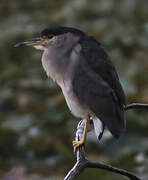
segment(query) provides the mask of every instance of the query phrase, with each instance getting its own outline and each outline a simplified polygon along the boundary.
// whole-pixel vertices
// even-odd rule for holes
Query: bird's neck
[[[42,63],[43,67],[47,74],[47,76],[51,78],[55,81],[60,85],[60,84],[64,82],[62,81],[69,77],[69,75],[67,75],[68,71],[69,63],[68,58],[66,59],[67,58],[62,58],[62,56],[60,54],[55,56],[53,51],[51,54],[49,50],[47,51],[45,50],[42,57]]]

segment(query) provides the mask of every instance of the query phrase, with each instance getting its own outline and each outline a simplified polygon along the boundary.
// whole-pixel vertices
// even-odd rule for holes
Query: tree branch
[[[122,169],[117,168],[109,165],[106,165],[102,163],[89,161],[86,157],[85,155],[85,151],[84,146],[82,146],[78,148],[76,155],[77,161],[73,167],[68,173],[64,179],[65,180],[75,180],[76,177],[86,168],[95,168],[102,169],[113,172],[119,174],[120,174],[127,177],[131,180],[141,180],[137,176],[129,172]],[[81,140],[83,133],[85,124],[85,120],[86,119],[82,120],[78,123],[76,135],[75,140],[77,141]],[[124,108],[125,111],[136,108],[137,109],[148,109],[148,104],[133,103],[133,104],[126,105]]]
[[[137,176],[129,172],[122,169],[121,169],[107,165],[106,165],[102,163],[89,161],[86,157],[85,155],[85,151],[84,146],[80,146],[82,147],[79,147],[76,154],[77,160],[77,161],[73,167],[68,173],[64,179],[65,180],[75,180],[77,176],[79,176],[82,171],[86,168],[92,168],[103,169],[109,171],[126,176],[127,177],[132,180],[141,180]],[[85,124],[85,119],[79,122],[77,128],[76,137],[75,139],[76,141],[81,140],[82,137]]]
[[[125,111],[131,109],[147,109],[148,111],[148,104],[147,104],[133,103],[132,104],[126,105],[124,108]]]

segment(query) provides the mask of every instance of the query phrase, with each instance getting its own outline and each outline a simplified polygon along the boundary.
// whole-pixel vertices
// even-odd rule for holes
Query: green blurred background
[[[75,157],[72,152],[73,150],[71,142],[74,138],[78,119],[72,116],[68,109],[60,89],[55,83],[48,79],[41,65],[41,52],[28,47],[22,48],[13,48],[14,44],[40,35],[40,33],[44,28],[57,25],[70,26],[79,28],[93,36],[103,44],[116,67],[126,94],[128,103],[137,102],[148,103],[148,4],[148,0],[61,0],[27,0],[23,1],[17,0],[0,0],[0,103],[0,175],[1,179],[18,180],[41,180],[55,180],[63,179],[75,162]],[[148,112],[141,110],[132,110],[126,113],[127,125],[127,131],[119,140],[115,140],[107,130],[101,141],[97,141],[93,131],[88,134],[86,150],[89,159],[103,162],[109,164],[134,172],[144,180],[148,180]],[[84,179],[123,180],[126,178],[101,170],[90,169],[83,172],[78,180]]]

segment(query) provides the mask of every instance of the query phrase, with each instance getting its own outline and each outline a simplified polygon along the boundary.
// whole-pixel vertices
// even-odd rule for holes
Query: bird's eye
[[[53,34],[49,34],[48,37],[50,39],[54,37],[54,35]]]

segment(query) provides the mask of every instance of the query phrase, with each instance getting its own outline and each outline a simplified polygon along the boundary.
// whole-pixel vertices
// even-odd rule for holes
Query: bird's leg
[[[76,152],[78,147],[83,145],[84,144],[85,144],[87,134],[88,126],[90,122],[90,116],[88,116],[85,123],[83,134],[82,139],[79,141],[75,141],[71,142],[73,143],[74,151],[75,154]]]

